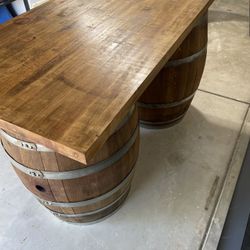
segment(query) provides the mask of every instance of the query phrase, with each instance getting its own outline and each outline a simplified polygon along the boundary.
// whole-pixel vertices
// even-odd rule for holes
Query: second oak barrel
[[[207,14],[201,18],[191,31],[171,58],[142,95],[138,102],[140,123],[146,127],[158,128],[171,126],[182,119],[189,107],[200,82],[203,72],[206,60],[207,42],[207,27],[208,23]]]

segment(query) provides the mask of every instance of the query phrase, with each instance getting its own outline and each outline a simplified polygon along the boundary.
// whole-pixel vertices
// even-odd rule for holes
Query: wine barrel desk
[[[180,117],[186,110],[196,89],[204,67],[206,44],[206,13],[213,0],[109,0],[78,1],[52,0],[0,26],[0,113],[1,143],[16,173],[25,186],[48,210],[61,219],[69,222],[88,223],[100,220],[114,212],[123,202],[128,194],[135,169],[139,148],[138,109],[141,120],[152,122],[168,122]],[[161,79],[171,79],[170,73],[183,75],[177,79],[175,88],[162,85]],[[161,118],[158,111],[151,115],[151,107],[156,103],[171,104],[163,109]],[[172,102],[180,104],[177,111],[169,111]],[[197,77],[187,74],[191,69]],[[163,96],[159,93],[167,91],[167,95]],[[136,104],[140,97],[139,110]]]

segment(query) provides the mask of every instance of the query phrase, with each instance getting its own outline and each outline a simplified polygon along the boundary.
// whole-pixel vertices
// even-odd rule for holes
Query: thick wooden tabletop
[[[181,43],[199,17],[205,13],[213,0],[70,0],[52,0],[29,12],[16,18],[0,27],[0,126],[8,131],[17,133],[29,139],[46,146],[73,159],[86,163],[101,146],[145,89]]]

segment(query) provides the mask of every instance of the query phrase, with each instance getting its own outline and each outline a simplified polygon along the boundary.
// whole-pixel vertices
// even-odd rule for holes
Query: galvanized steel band
[[[165,68],[178,66],[184,64],[189,63],[200,57],[202,55],[206,53],[207,49],[207,45],[199,51],[189,56],[184,58],[171,60],[167,62],[165,66],[164,66]]]
[[[112,165],[123,157],[129,150],[135,142],[137,137],[138,131],[138,126],[137,126],[133,133],[132,137],[129,140],[124,146],[110,157],[106,159],[95,164],[89,165],[85,168],[68,171],[61,172],[57,172],[38,170],[32,169],[27,167],[22,164],[21,164],[12,158],[4,148],[6,154],[14,167],[18,169],[26,174],[31,176],[33,177],[45,179],[62,180],[79,178],[99,172],[108,167]]]
[[[18,139],[10,135],[3,130],[1,128],[0,133],[0,135],[4,138],[9,142],[14,145],[20,147],[20,148],[32,151],[47,152],[53,152],[52,150],[42,145],[33,143]]]
[[[110,197],[122,188],[126,186],[126,185],[130,185],[130,181],[132,180],[135,170],[135,168],[133,168],[127,177],[117,186],[115,188],[104,194],[95,198],[82,201],[74,202],[57,202],[44,200],[36,196],[37,199],[44,205],[55,206],[53,207],[71,208],[82,207],[90,205],[95,204],[106,199]]]
[[[143,127],[151,129],[164,128],[171,126],[176,122],[177,122],[182,119],[185,115],[185,113],[181,115],[174,119],[166,121],[159,121],[161,122],[153,121],[152,122],[150,121],[140,120],[140,126]]]
[[[161,109],[175,107],[180,105],[190,100],[194,97],[195,93],[194,91],[194,93],[187,97],[181,100],[176,102],[166,103],[146,103],[138,102],[138,106],[141,108],[154,109]]]
[[[74,218],[86,216],[93,215],[101,212],[105,210],[106,210],[114,205],[127,195],[129,191],[130,187],[129,185],[124,192],[115,200],[111,203],[106,206],[96,210],[82,213],[78,214],[67,214],[56,212],[52,210],[47,208],[50,212],[57,216],[67,218]]]

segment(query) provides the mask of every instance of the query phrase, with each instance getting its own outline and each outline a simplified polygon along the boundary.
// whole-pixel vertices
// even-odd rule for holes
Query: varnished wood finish
[[[0,127],[14,134],[46,146],[61,154],[78,161],[87,164],[106,141],[130,108],[137,100],[179,46],[191,29],[193,25],[207,10],[213,0],[111,0],[107,1],[99,0],[88,1],[84,0],[53,0],[40,6],[0,27]]]
[[[14,167],[17,174],[27,189],[41,199],[46,201],[61,202],[66,203],[83,201],[93,199],[111,191],[119,185],[132,171],[137,159],[139,147],[138,113],[136,107],[131,110],[107,141],[91,160],[91,165],[85,165],[54,152],[38,152],[25,149],[12,144],[2,136],[2,144],[7,153],[16,161],[24,165],[29,168],[44,171],[51,171],[55,172],[68,171],[81,168],[90,168],[95,164],[113,156],[118,151],[128,142],[137,130],[136,139],[126,154],[112,165],[98,172],[78,178],[63,180],[46,179],[33,177],[25,173]],[[46,205],[46,207],[52,211],[64,214],[79,214],[94,211],[100,209],[114,203],[113,205],[99,213],[94,213],[93,215],[70,218],[58,217],[64,220],[74,222],[89,222],[93,220],[97,220],[107,215],[117,208],[125,198],[132,179],[132,176],[126,184],[116,191],[110,196],[93,204],[81,207],[77,207],[71,208]],[[21,140],[20,135],[10,134]]]
[[[201,18],[174,54],[166,65],[161,71],[143,94],[139,100],[139,115],[142,125],[158,128],[172,125],[181,120],[190,106],[193,96],[199,85],[205,65],[206,57],[207,35],[207,14]],[[188,57],[196,55],[200,52],[199,55],[187,63]],[[178,62],[178,60],[183,60],[183,62],[177,65],[172,64]],[[169,105],[169,107],[157,106],[158,104]]]

